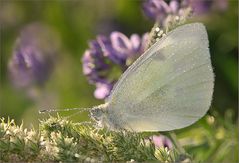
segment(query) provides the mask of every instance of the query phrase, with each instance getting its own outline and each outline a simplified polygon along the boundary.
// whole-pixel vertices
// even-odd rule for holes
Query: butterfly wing
[[[121,128],[136,131],[164,131],[182,128],[190,125],[201,118],[207,111],[210,106],[212,98],[214,82],[214,77],[210,59],[210,55],[208,45],[208,39],[205,27],[200,23],[194,23],[181,26],[175,29],[156,43],[131,65],[118,81],[113,89],[108,101],[108,115],[112,124]]]

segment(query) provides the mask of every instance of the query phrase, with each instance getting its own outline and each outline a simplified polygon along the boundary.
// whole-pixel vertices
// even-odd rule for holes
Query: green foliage
[[[0,130],[0,157],[1,161],[18,162],[29,162],[33,161],[36,162],[43,161],[52,162],[56,161],[67,162],[81,162],[85,161],[94,162],[123,162],[130,161],[141,162],[145,161],[166,162],[179,162],[183,161],[190,162],[190,157],[180,154],[174,149],[170,150],[166,148],[158,148],[146,137],[141,134],[124,131],[120,132],[113,132],[102,129],[98,129],[90,125],[85,125],[71,122],[59,116],[40,121],[39,131],[24,129],[23,125],[17,126],[12,119],[7,121],[6,123],[4,119],[1,119]]]
[[[237,122],[233,122],[233,119],[237,116],[233,110],[228,109],[223,117],[218,114],[218,112],[214,112],[209,115],[205,116],[200,122],[194,125],[180,133],[177,133],[177,135],[181,141],[181,144],[184,144],[186,141],[185,149],[193,156],[195,160],[199,160],[202,162],[213,162],[217,163],[222,162],[227,162],[234,163],[238,162],[238,130],[237,125],[236,127]]]
[[[118,132],[114,132],[103,129],[99,129],[89,124],[83,123],[75,123],[59,116],[54,117],[50,116],[49,118],[40,121],[39,130],[29,129],[24,128],[22,123],[19,127],[13,120],[1,118],[0,129],[0,161],[9,162],[82,162],[86,161],[91,162],[125,162],[129,161],[136,162],[182,162],[186,163],[195,162],[225,162],[229,161],[233,163],[238,161],[238,144],[237,140],[238,136],[237,128],[233,125],[233,121],[235,114],[230,110],[226,112],[225,117],[221,117],[217,112],[206,116],[196,124],[188,128],[176,132],[176,134],[169,134],[175,145],[173,149],[155,147],[154,143],[148,138],[157,133],[135,133],[124,131]],[[182,144],[187,153],[182,152]]]
[[[8,161],[10,160],[15,162],[23,160],[33,161],[33,160],[37,159],[38,156],[41,150],[40,139],[40,134],[35,131],[36,130],[31,130],[23,129],[23,125],[17,126],[14,122],[13,120],[9,120],[6,122],[4,122],[4,119],[1,119],[0,130],[0,160],[3,161]]]

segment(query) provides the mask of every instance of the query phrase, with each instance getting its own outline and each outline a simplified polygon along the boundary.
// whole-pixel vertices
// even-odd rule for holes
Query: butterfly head
[[[90,112],[90,117],[97,122],[98,125],[102,127],[102,122],[105,116],[107,105],[108,104],[104,104],[102,105],[96,106],[91,109]]]
[[[94,109],[90,110],[90,114],[91,118],[95,120],[96,121],[100,121],[102,119],[103,113],[102,109],[98,108],[92,108]]]

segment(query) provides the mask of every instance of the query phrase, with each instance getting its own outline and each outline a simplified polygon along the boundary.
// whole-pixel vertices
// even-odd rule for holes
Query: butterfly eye
[[[100,120],[103,113],[101,109],[99,108],[95,108],[91,110],[90,113],[91,116],[94,120],[99,121]]]

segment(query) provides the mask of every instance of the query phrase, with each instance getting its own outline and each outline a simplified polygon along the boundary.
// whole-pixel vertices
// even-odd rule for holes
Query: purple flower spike
[[[194,14],[196,15],[200,15],[207,14],[210,10],[215,9],[221,11],[223,11],[227,9],[228,5],[228,0],[184,0],[182,3],[185,5],[190,6],[192,9]]]
[[[212,0],[208,1],[210,0],[191,0],[190,3],[193,10],[194,14],[199,15],[206,13],[209,11],[213,3],[213,2]]]
[[[104,36],[98,36],[97,39],[98,43],[99,42],[101,49],[103,53],[103,56],[107,57],[113,62],[117,64],[124,64],[126,58],[127,57],[121,54],[118,54],[114,48],[113,47],[110,39]]]
[[[178,20],[181,16],[183,19],[187,17],[186,13],[189,13],[187,12],[183,12],[190,7],[190,0],[172,0],[167,3],[163,0],[146,0],[145,4],[144,2],[143,4],[143,8],[144,12],[148,17],[152,19],[160,25],[160,26],[167,27],[168,23],[168,21],[174,21],[174,17],[175,19],[177,18]],[[169,24],[171,24],[170,22]]]
[[[141,39],[139,35],[137,34],[132,34],[130,38],[130,40],[132,44],[132,49],[134,52],[143,51],[142,49],[141,51]]]
[[[112,88],[113,88],[113,84],[109,83],[96,83],[96,90],[94,92],[94,96],[98,99],[103,99],[109,95]]]
[[[126,59],[128,55],[132,54],[132,52],[133,48],[130,40],[123,34],[119,32],[117,32],[116,31],[111,33],[110,38],[112,44],[113,50],[114,48],[116,52],[122,56],[124,56]]]
[[[175,14],[179,11],[180,5],[179,0],[171,0],[169,4],[169,6],[171,10],[172,13]]]
[[[114,65],[119,65],[115,67],[119,67],[121,72],[127,69],[128,66],[126,61],[131,60],[136,58],[143,53],[145,48],[148,35],[145,33],[141,39],[139,35],[134,34],[129,38],[122,33],[115,31],[110,34],[109,38],[104,36],[98,36],[96,40],[89,42],[89,48],[85,52],[82,59],[83,65],[83,73],[87,76],[89,83],[93,84],[97,87],[93,95],[98,99],[104,99],[109,95],[114,83],[118,80],[118,77],[113,70],[115,70]]]
[[[16,42],[14,51],[12,57],[9,62],[9,74],[13,84],[19,88],[28,88],[34,86],[42,86],[48,78],[52,70],[57,47],[56,44],[51,43],[50,38],[52,39],[52,33],[50,33],[49,29],[42,25],[38,24],[33,24],[24,28],[19,38]]]
[[[83,69],[83,73],[86,75],[88,75],[92,73],[93,69],[92,65],[93,66],[94,66],[93,63],[93,59],[89,50],[88,50],[86,51],[85,51],[83,59],[82,57],[83,64],[84,62]]]
[[[142,8],[143,8],[145,15],[152,19],[156,22],[161,26],[167,26],[166,22],[170,20],[174,22],[173,17],[178,20],[181,18],[184,20],[190,16],[189,8],[190,9],[191,9],[195,15],[200,15],[208,13],[212,8],[220,10],[224,10],[226,9],[228,4],[228,0],[172,0],[168,1],[160,0],[146,0],[143,4]]]
[[[155,135],[151,137],[152,140],[156,147],[160,148],[161,147],[167,147],[168,149],[172,149],[173,148],[173,144],[171,140],[165,136],[162,135],[158,136]]]
[[[150,18],[155,20],[159,22],[161,22],[165,19],[167,15],[170,11],[170,8],[166,2],[162,0],[147,0],[143,5],[143,9],[146,15]]]

